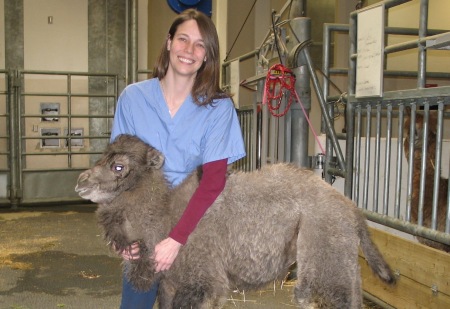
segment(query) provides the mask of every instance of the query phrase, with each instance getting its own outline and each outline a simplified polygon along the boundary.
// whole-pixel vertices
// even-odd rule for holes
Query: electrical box
[[[43,115],[41,119],[42,122],[58,122],[60,117],[56,117],[60,114],[60,103],[47,103],[43,102],[41,103],[40,104],[40,113]]]
[[[60,147],[60,139],[55,137],[60,137],[60,129],[58,128],[41,128],[41,138],[42,136],[41,143],[41,148],[56,148]]]
[[[82,138],[78,138],[83,136],[83,128],[71,128],[70,137],[71,138],[66,138],[66,142],[65,147],[69,147],[69,145],[72,147],[83,147],[84,145],[84,141]],[[64,131],[65,132],[65,136],[69,136],[67,127]]]

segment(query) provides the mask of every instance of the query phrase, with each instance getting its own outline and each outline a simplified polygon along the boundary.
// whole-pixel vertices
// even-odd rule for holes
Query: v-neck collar
[[[160,104],[160,107],[162,111],[164,118],[168,119],[169,124],[170,123],[175,124],[177,123],[179,118],[183,118],[183,114],[185,114],[189,112],[195,104],[192,99],[192,95],[190,94],[188,95],[180,106],[177,111],[173,117],[170,113],[169,107],[168,107],[162,86],[158,78],[157,80],[158,86],[160,94],[161,100],[159,100]]]

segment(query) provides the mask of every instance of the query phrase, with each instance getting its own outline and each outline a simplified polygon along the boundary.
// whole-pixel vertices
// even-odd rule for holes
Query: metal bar
[[[67,156],[65,155],[71,154],[67,151],[63,152],[56,152],[58,153],[48,152],[45,153],[41,152],[23,152],[22,155],[25,156],[55,156],[62,155]],[[101,151],[79,151],[81,152],[76,152],[72,154],[75,155],[79,155],[96,154],[100,154],[103,152]],[[51,169],[52,172],[55,169]]]
[[[378,212],[378,207],[379,185],[379,181],[380,159],[380,150],[381,128],[381,105],[377,103],[376,122],[376,127],[375,150],[374,172],[373,197],[373,208],[375,212]]]
[[[412,40],[386,46],[385,46],[384,50],[384,54],[390,54],[396,52],[412,49],[422,46],[426,49],[426,42],[440,37],[440,33],[435,35],[419,37],[418,39]]]
[[[386,0],[380,2],[383,3],[386,9],[388,9],[402,4],[408,2],[412,0]],[[359,11],[354,11],[350,13],[350,15],[351,17],[357,15]],[[378,5],[380,5],[380,3],[375,4]],[[366,7],[365,9],[367,9]]]
[[[14,93],[14,95],[9,97],[7,101],[7,110],[9,110],[9,137],[10,135],[9,144],[10,150],[9,154],[10,174],[10,189],[9,196],[11,205],[13,209],[17,208],[20,202],[20,178],[19,158],[20,160],[19,151],[19,142],[17,126],[18,126],[17,121],[19,112],[18,105],[19,102],[17,94],[17,82],[13,82],[13,80],[18,80],[17,71],[10,71],[8,75],[8,88],[10,93]]]
[[[69,115],[67,120],[68,124],[67,133],[68,138],[67,140],[67,144],[69,155],[67,156],[68,164],[68,168],[72,167],[72,158],[70,154],[72,151],[71,138],[72,130],[72,126],[71,111],[72,101],[71,92],[72,88],[71,86],[72,78],[71,80],[72,75],[68,75],[67,82],[68,96],[67,101],[68,115]]]
[[[450,234],[450,197],[450,181],[448,181],[447,197],[447,201],[446,214],[447,214],[445,232],[449,234]],[[449,158],[449,166],[448,171],[449,169],[449,176],[450,174],[450,155]]]
[[[330,82],[329,78],[330,74],[329,75],[330,58],[331,32],[328,27],[324,27],[323,38],[323,62],[322,66],[323,78],[323,97],[326,98],[329,96],[329,88]],[[338,169],[330,168],[329,163],[333,157],[333,145],[331,140],[327,134],[326,143],[326,163],[324,167],[325,179],[328,183],[332,182],[332,177],[331,171],[336,171]],[[334,105],[328,105],[328,114],[333,121],[334,125]],[[321,133],[325,133],[327,131],[323,127],[323,121],[321,121]],[[340,172],[335,174],[341,175],[346,176],[345,173]]]
[[[95,97],[102,98],[115,98],[115,94],[109,95],[111,94],[79,94],[59,93],[35,93],[29,92],[27,93],[22,93],[22,96],[36,96],[55,97],[68,97],[69,95],[73,97],[82,97],[91,98]]]
[[[410,104],[411,111],[410,116],[409,141],[409,145],[408,168],[407,182],[406,215],[406,221],[411,222],[411,212],[412,188],[412,184],[414,165],[414,146],[415,142],[414,139],[415,133],[416,111],[416,104]],[[398,131],[402,133],[403,135],[403,131]],[[395,191],[398,192],[398,190]]]
[[[268,126],[269,119],[269,115],[268,108],[263,105],[261,110],[262,112],[261,127],[262,125],[261,136],[261,150],[260,165],[261,167],[267,164],[268,145],[269,141],[268,131],[269,125]],[[264,89],[265,82],[266,81],[262,80],[258,82],[258,86],[259,85],[258,89]]]
[[[128,40],[129,46],[128,50],[129,54],[128,65],[128,83],[134,83],[138,81],[138,7],[137,0],[131,0],[127,2],[129,23],[128,24],[129,29],[128,30],[129,35]]]
[[[368,205],[368,195],[370,167],[370,152],[371,126],[371,119],[370,115],[371,111],[371,107],[369,104],[366,108],[367,113],[366,120],[366,137],[365,158],[364,176],[363,191],[363,205],[362,205],[364,209],[367,209]]]
[[[438,100],[444,100],[444,102],[450,102],[450,86],[444,86],[440,87],[419,89],[408,89],[384,92],[382,98],[378,98],[375,100],[381,100],[382,102],[386,102],[390,101],[395,102],[401,102],[413,100],[418,100],[416,101],[421,102],[427,99],[429,103],[432,103],[434,99],[437,103],[437,97],[442,97]],[[355,98],[353,94],[349,94],[348,99],[350,102],[369,103],[373,101],[373,98]]]
[[[274,117],[271,117],[269,121],[269,148],[269,159],[272,164],[277,162],[276,154],[276,150],[277,130],[277,125],[278,119]],[[269,114],[268,117],[270,117]]]
[[[400,217],[400,213],[401,195],[400,196],[401,188],[402,168],[403,148],[403,133],[404,111],[404,106],[400,104],[399,109],[398,131],[397,150],[397,164],[396,175],[395,192],[394,215],[395,219]]]
[[[260,49],[256,49],[252,51],[235,58],[223,62],[222,67],[225,67],[229,65],[233,62],[235,61],[239,61],[241,62],[245,60],[249,59],[259,54]]]
[[[385,161],[385,169],[384,174],[385,176],[383,202],[383,208],[382,212],[384,215],[388,215],[389,197],[390,172],[391,158],[390,160],[391,150],[392,127],[392,105],[388,105],[387,108],[388,109],[387,114],[387,127],[386,138]],[[399,164],[401,165],[401,161]]]
[[[443,104],[441,103],[438,108],[438,113],[436,133],[436,150],[434,164],[435,169],[434,172],[433,196],[432,205],[432,215],[431,228],[435,229],[439,228],[437,224],[439,192],[439,187],[441,168],[442,149],[443,129]]]
[[[350,149],[347,150],[347,155],[350,154],[353,161],[353,153],[355,160],[355,178],[354,197],[354,201],[359,205],[359,198],[361,171],[360,161],[361,155],[361,134],[362,128],[361,124],[362,122],[361,111],[361,107],[357,105],[356,110],[356,146],[354,151],[350,152],[352,150]],[[353,138],[354,134],[353,132],[347,139],[347,144],[350,143],[354,144]],[[347,156],[347,166],[349,166],[348,160],[351,158]],[[353,108],[353,104],[350,104],[348,108]],[[346,183],[347,181],[349,178],[346,178]],[[347,122],[350,118],[347,118]],[[351,178],[352,174],[350,174]],[[347,173],[349,174],[348,170]],[[351,126],[354,127],[354,125]]]
[[[385,302],[373,295],[363,290],[362,292],[364,298],[377,305],[384,309],[394,309],[396,308],[389,305],[389,304]]]
[[[383,76],[396,77],[417,77],[419,72],[415,71],[409,71],[389,70],[384,70],[383,74],[385,75]],[[450,78],[450,73],[444,72],[427,72],[426,75],[431,78],[436,78],[441,79]],[[329,68],[328,72],[330,73],[328,74],[348,74],[348,69],[346,68]]]
[[[406,233],[422,237],[440,242],[446,244],[450,245],[450,234],[434,230],[421,226],[404,221],[399,219],[383,215],[362,209],[363,212],[367,219],[374,222],[387,226]]]
[[[328,132],[327,131],[328,135],[332,142],[334,148],[336,152],[336,154],[340,168],[344,171],[346,170],[345,162],[343,156],[341,149],[336,137],[336,133],[333,126],[330,118],[327,111],[326,104],[324,97],[323,98],[321,87],[314,69],[311,58],[308,48],[304,48],[301,52],[303,52],[311,77],[321,108],[323,117],[325,121]]]
[[[423,216],[425,191],[426,173],[427,151],[428,143],[429,121],[429,104],[425,104],[424,109],[424,121],[423,125],[422,148],[422,156],[420,174],[420,189],[419,202],[418,221],[418,225],[423,226]]]
[[[57,118],[87,118],[85,119],[92,118],[100,118],[98,119],[105,118],[111,118],[111,119],[115,116],[113,115],[75,115],[65,114],[61,114],[57,116],[59,117]],[[22,118],[41,118],[44,116],[41,114],[29,114],[25,115],[22,115]]]
[[[329,73],[330,62],[331,34],[330,27],[327,27],[327,23],[325,26],[324,24],[323,39],[323,49],[322,64],[323,80],[322,84],[323,90],[323,96],[324,98],[328,98],[329,94],[329,88],[330,80],[329,82],[330,71]],[[325,133],[322,128],[321,129],[321,133]]]
[[[70,75],[68,74],[75,76],[96,77],[114,77],[118,74],[110,73],[90,72],[86,72],[58,71],[33,70],[20,70],[21,74],[24,75],[30,74],[31,75]]]
[[[346,177],[345,173],[344,173],[340,170],[335,168],[329,167],[327,171],[330,175],[333,175],[341,177]]]
[[[418,73],[417,88],[425,88],[426,80],[426,53],[427,53],[425,44],[418,44]],[[428,0],[421,0],[420,5],[419,31],[419,39],[425,38],[427,34],[428,14]]]
[[[269,116],[268,107],[263,105],[262,112],[262,137],[261,158],[261,166],[263,166],[267,164],[267,160],[269,143]],[[264,81],[263,83],[263,87],[259,89],[264,89]]]
[[[17,78],[15,80],[15,89],[14,93],[15,97],[15,101],[17,105],[17,109],[16,120],[18,122],[17,129],[17,135],[18,159],[17,157],[18,163],[18,179],[20,191],[20,197],[19,201],[21,202],[23,195],[24,186],[23,181],[23,170],[25,166],[24,158],[22,155],[23,150],[22,145],[23,141],[21,137],[23,136],[22,123],[22,119],[21,117],[23,113],[22,111],[24,108],[24,101],[21,95],[24,88],[23,85],[24,80],[23,71],[20,70],[15,72]]]

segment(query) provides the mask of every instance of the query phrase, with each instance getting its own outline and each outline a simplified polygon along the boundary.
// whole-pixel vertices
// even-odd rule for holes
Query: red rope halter
[[[285,115],[288,111],[291,105],[294,98],[295,90],[295,76],[290,69],[286,68],[281,64],[274,64],[269,70],[267,74],[264,89],[264,93],[263,104],[268,102],[268,107],[271,114],[276,117],[281,117]],[[286,108],[282,112],[278,112],[281,106],[282,100],[285,92],[289,91],[289,96]],[[275,104],[272,103],[275,101]]]
[[[263,99],[262,104],[267,103],[270,113],[276,117],[283,117],[288,111],[294,98],[297,100],[300,105],[311,130],[323,154],[325,154],[325,150],[321,144],[301,101],[295,89],[295,76],[292,71],[281,64],[275,64],[268,71],[264,87]],[[289,97],[287,105],[284,111],[280,113],[277,113],[281,105],[284,93],[288,91],[289,93]],[[276,101],[275,105],[271,102]]]

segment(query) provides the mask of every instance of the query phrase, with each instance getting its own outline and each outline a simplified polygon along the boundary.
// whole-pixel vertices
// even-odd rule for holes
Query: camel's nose
[[[78,192],[79,190],[79,185],[85,181],[90,177],[90,171],[89,170],[82,172],[79,176],[77,182],[77,186],[76,184],[75,191]]]

